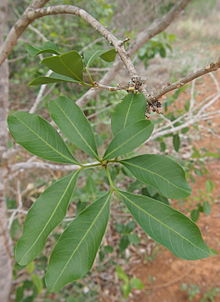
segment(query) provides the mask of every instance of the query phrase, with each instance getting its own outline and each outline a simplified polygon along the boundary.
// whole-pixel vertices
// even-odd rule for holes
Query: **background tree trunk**
[[[7,173],[7,167],[6,160],[3,159],[3,155],[7,148],[7,139],[8,141],[6,119],[8,111],[8,89],[9,85],[8,80],[8,64],[6,60],[0,67],[0,158],[1,162],[0,171],[0,302],[7,302],[9,297],[12,279],[12,271],[11,250],[11,246],[9,233],[7,227],[8,223],[5,199],[5,180]],[[2,44],[4,37],[4,33],[6,28],[7,16],[7,10],[8,4],[7,0],[0,0],[0,45]]]

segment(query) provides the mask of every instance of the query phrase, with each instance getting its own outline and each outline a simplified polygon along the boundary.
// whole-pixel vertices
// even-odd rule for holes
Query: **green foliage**
[[[121,287],[122,293],[124,297],[124,298],[128,298],[129,295],[132,291],[132,289],[136,289],[141,290],[144,288],[144,285],[140,279],[135,277],[129,278],[129,277],[120,266],[117,266],[116,268],[116,272],[117,276],[123,283]]]
[[[46,277],[46,284],[51,291],[57,291],[62,288],[65,284],[83,277],[88,272],[92,265],[104,234],[109,216],[109,203],[111,195],[109,192],[96,201],[79,214],[75,220],[69,225],[59,239],[51,256]],[[76,232],[76,230],[80,230],[80,232]]]
[[[187,292],[187,293],[189,300],[189,301],[193,301],[198,295],[203,296],[197,301],[202,302],[213,302],[217,301],[215,298],[219,297],[220,289],[220,288],[216,287],[214,287],[205,291],[204,290],[202,294],[202,291],[198,285],[194,284],[192,284],[182,283],[180,287],[181,290]]]
[[[202,300],[201,298],[200,302],[215,302],[216,300],[215,298],[219,297],[220,289],[220,288],[216,287],[212,288],[206,291],[203,295]]]
[[[201,196],[196,197],[196,195],[193,199],[197,201],[199,201],[196,206],[190,213],[191,219],[195,222],[199,219],[200,215],[200,213],[205,213],[203,214],[209,215],[211,211],[211,204],[213,203],[213,199],[212,194],[214,187],[214,185],[212,181],[208,179],[206,182],[206,192],[201,192]]]
[[[69,77],[66,77],[66,76],[54,73],[52,73],[51,76],[48,77],[44,76],[39,77],[33,80],[29,83],[30,86],[39,85],[49,84],[56,83],[64,82],[77,83],[80,81],[76,80],[75,80]]]
[[[8,124],[10,132],[18,144],[22,145],[25,148],[30,152],[44,159],[50,160],[55,162],[64,163],[78,163],[75,159],[71,154],[66,145],[60,136],[54,128],[45,120],[39,116],[25,112],[17,112],[8,116]]]
[[[161,194],[169,198],[183,198],[188,196],[191,192],[191,191],[185,179],[185,175],[184,171],[181,166],[172,159],[168,158],[170,157],[154,154],[145,154],[147,155],[142,155],[132,158],[125,160],[120,161],[137,179],[156,188]]]
[[[83,62],[81,57],[76,51],[72,51],[61,55],[54,56],[43,59],[41,63],[45,65],[50,69],[55,72],[74,79],[75,80],[79,81],[83,81]]]
[[[132,215],[142,228],[147,233],[155,240],[169,249],[178,257],[189,260],[194,260],[207,257],[211,254],[209,249],[202,239],[201,234],[197,226],[188,218],[181,213],[173,209],[167,205],[156,200],[140,195],[136,195],[125,192],[119,191],[117,192],[122,196],[125,203]]]
[[[26,265],[36,257],[45,245],[46,240],[48,236],[55,227],[62,221],[65,216],[66,212],[76,181],[78,175],[78,171],[74,171],[74,172],[67,176],[57,181],[48,188],[45,191],[37,200],[29,211],[25,222],[23,235],[18,242],[15,250],[15,254],[17,261],[20,265]]]
[[[25,221],[23,233],[17,244],[15,253],[17,262],[22,265],[28,264],[37,256],[44,246],[48,236],[63,219],[70,201],[83,192],[84,196],[78,201],[76,218],[68,225],[59,239],[51,255],[46,275],[46,285],[50,291],[58,291],[66,284],[84,277],[91,268],[105,232],[109,216],[110,199],[113,193],[123,198],[125,204],[138,224],[154,239],[169,249],[180,258],[193,260],[208,257],[212,253],[204,242],[197,226],[188,218],[168,205],[168,198],[184,198],[190,194],[190,189],[185,179],[185,174],[183,168],[167,156],[147,154],[126,159],[126,155],[145,142],[153,132],[153,122],[144,119],[145,104],[146,100],[143,95],[130,93],[116,107],[111,118],[113,138],[104,152],[104,156],[98,155],[95,137],[91,125],[79,107],[71,100],[65,97],[59,97],[49,103],[48,108],[52,118],[69,142],[65,143],[61,136],[47,121],[36,115],[23,112],[12,113],[8,119],[9,130],[16,141],[30,152],[42,158],[61,163],[78,165],[77,170],[53,183],[37,200],[31,208]],[[42,63],[56,73],[49,78],[42,77],[32,81],[32,85],[38,83],[42,84],[48,81],[78,82],[83,85],[96,85],[89,74],[90,84],[84,82],[84,72],[88,72],[87,66],[99,57],[109,62],[115,59],[115,52],[111,49],[101,53],[96,51],[84,58],[77,52],[73,51],[45,58]],[[128,175],[147,185],[142,192],[143,196],[120,191],[117,187],[117,176],[119,170]],[[116,227],[121,236],[119,248],[122,253],[129,244],[137,244],[140,240],[134,232],[134,222],[130,222],[122,226],[118,224]],[[119,268],[117,272],[119,278],[124,281],[123,292],[126,297],[132,288],[142,288],[142,283],[136,278],[129,279]],[[73,148],[77,147],[98,161],[94,163],[80,163],[75,159],[66,144],[73,144]],[[103,195],[97,186],[87,173],[87,169],[95,168],[93,172],[95,182],[100,177],[99,183],[106,182],[107,193]],[[88,177],[85,189],[78,188],[73,192],[78,174],[83,172]],[[38,277],[33,277],[32,282],[38,292],[43,288]],[[111,252],[111,248],[102,249],[104,255]],[[51,48],[45,48],[40,52],[50,52]],[[98,199],[88,204],[91,199]],[[209,191],[212,185],[207,184]]]
[[[190,302],[191,301],[195,298],[193,297],[197,296],[199,293],[200,295],[200,289],[197,285],[193,284],[189,285],[185,283],[182,283],[180,289],[183,291],[187,291],[188,297]]]
[[[160,55],[160,57],[164,58],[167,56],[167,52],[172,50],[171,44],[172,44],[175,39],[175,35],[171,34],[166,34],[168,33],[164,32],[149,40],[138,52],[138,55],[139,59],[143,61],[146,67],[148,64],[149,60],[153,58],[158,54]]]
[[[123,99],[123,101],[116,106],[112,114],[111,120],[112,132],[114,136],[121,130],[145,118],[145,114],[146,102],[144,97],[143,94],[127,94]]]
[[[117,53],[113,47],[112,49],[111,49],[107,51],[106,51],[99,56],[105,61],[108,62],[113,62],[115,59]]]
[[[180,148],[180,145],[181,143],[179,134],[175,134],[174,136],[173,134],[173,146],[175,151],[178,152]]]
[[[98,156],[95,140],[90,124],[81,110],[74,102],[64,97],[59,97],[59,98],[49,103],[49,111],[53,120],[54,120],[65,136],[73,143],[78,147],[93,157],[97,158]]]
[[[107,148],[105,152],[104,157],[105,160],[114,158],[127,153],[134,150],[136,148],[149,138],[153,130],[153,126],[152,122],[145,120],[141,120],[132,125],[130,125],[127,127],[118,132],[118,133],[112,140]]]
[[[136,224],[132,221],[131,221],[126,224],[117,223],[115,226],[116,231],[121,235],[120,241],[119,244],[119,248],[120,252],[124,252],[127,247],[131,244],[135,245],[139,243],[140,241],[139,237],[134,233],[131,232],[135,230]]]
[[[27,44],[25,46],[26,49],[30,55],[35,56],[40,54],[47,53],[59,55],[58,49],[56,45],[52,42],[50,41],[48,41],[44,43],[39,47],[35,47],[31,45]]]

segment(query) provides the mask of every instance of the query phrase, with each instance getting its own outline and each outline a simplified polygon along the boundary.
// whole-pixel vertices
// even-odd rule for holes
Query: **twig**
[[[98,88],[100,89],[112,91],[126,90],[129,88],[127,87],[123,86],[125,87],[119,85],[116,87],[114,87],[106,85],[96,82],[92,83],[94,84],[94,88]]]
[[[195,92],[195,81],[197,80],[194,80],[192,81],[191,90],[190,104],[189,109],[189,114],[192,115],[193,107],[194,109],[195,99],[195,94],[194,96]]]
[[[11,172],[14,172],[18,170],[31,169],[35,168],[46,169],[58,170],[69,171],[76,170],[80,168],[80,166],[76,165],[59,165],[46,163],[40,162],[20,162],[12,165],[10,165],[10,168]]]
[[[80,165],[82,166],[76,165],[60,165],[52,164],[41,162],[35,162],[32,161],[28,162],[22,162],[10,165],[9,167],[11,171],[11,172],[15,172],[18,170],[31,169],[36,168],[45,169],[49,169],[63,171],[68,171],[77,170],[81,168],[82,167],[84,168],[93,166],[94,165],[100,164],[100,162],[93,162]]]
[[[40,8],[41,8],[50,0],[33,0],[31,3],[24,12],[22,16],[15,24],[12,28],[7,36],[7,37],[0,50],[0,65],[1,65],[11,52],[15,45],[16,45],[19,38],[24,31],[28,26],[30,23],[30,21],[27,16],[30,11]]]
[[[17,200],[18,206],[16,210],[12,212],[12,214],[9,219],[8,224],[8,228],[10,231],[13,222],[17,214],[21,211],[23,206],[22,201],[21,192],[20,185],[20,181],[18,180],[16,181],[17,193]]]
[[[216,62],[210,63],[208,66],[201,69],[195,72],[190,74],[178,81],[170,85],[168,85],[163,88],[157,93],[149,98],[149,101],[157,100],[158,99],[162,96],[171,91],[181,87],[195,79],[200,77],[208,73],[215,71],[220,68],[220,57]]]
[[[89,23],[107,39],[115,48],[129,72],[131,78],[137,78],[137,73],[132,62],[129,58],[129,55],[133,55],[138,49],[152,37],[164,30],[185,7],[191,0],[181,0],[172,8],[168,14],[161,18],[156,20],[146,31],[142,31],[138,36],[136,42],[133,44],[128,53],[125,50],[123,44],[124,41],[120,41],[95,19],[83,10],[74,6],[63,5],[38,9],[35,8],[44,6],[49,0],[45,0],[39,1],[35,0],[25,11],[21,18],[16,23],[9,33],[0,51],[0,64],[4,61],[12,50],[17,41],[21,35],[31,22],[32,23],[35,19],[46,15],[61,14],[74,14],[80,16]],[[104,84],[112,80],[117,72],[122,66],[121,62],[117,60],[113,67],[99,83]],[[86,101],[97,93],[94,88],[79,99],[77,103],[82,106]],[[143,94],[144,92],[148,98],[148,93],[143,89]]]
[[[32,31],[36,33],[42,40],[42,41],[47,42],[48,40],[40,31],[30,24],[29,27]]]
[[[155,20],[152,24],[137,35],[136,42],[132,43],[128,51],[128,55],[132,56],[146,43],[153,37],[165,30],[171,23],[184,9],[191,0],[179,0],[174,6],[166,15]],[[120,60],[116,60],[112,67],[104,76],[99,82],[99,83],[103,84],[107,84],[111,82],[119,72],[123,65]],[[84,95],[77,100],[77,105],[81,106],[85,105],[89,100],[95,98],[100,91],[92,88],[87,91]]]
[[[38,93],[36,98],[34,102],[34,103],[29,111],[30,113],[34,113],[36,110],[43,97],[43,95],[46,89],[47,85],[45,84],[43,85],[41,85],[41,86]],[[46,75],[48,77],[53,73],[51,72],[53,71],[49,70]]]
[[[130,75],[130,77],[134,78],[138,76],[135,68],[132,62],[129,58],[128,54],[127,54],[123,45],[123,41],[119,40],[109,31],[100,23],[97,20],[84,10],[75,6],[69,5],[59,5],[43,8],[39,8],[33,9],[32,7],[25,10],[23,15],[16,24],[16,29],[12,28],[1,51],[2,53],[0,56],[0,64],[8,55],[12,49],[13,45],[28,26],[30,24],[35,20],[42,17],[51,15],[66,14],[71,14],[79,16],[89,24],[104,37],[110,44],[114,46],[115,49],[118,53],[126,67]],[[15,36],[15,29],[17,34]],[[10,40],[10,35],[12,37]]]

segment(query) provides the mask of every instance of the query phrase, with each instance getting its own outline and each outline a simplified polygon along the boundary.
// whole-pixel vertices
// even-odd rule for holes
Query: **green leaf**
[[[43,44],[41,47],[33,47],[32,45],[26,44],[25,47],[29,54],[33,56],[40,55],[38,54],[45,53],[50,53],[59,55],[59,53],[57,49],[57,46],[53,43],[49,41],[44,43]]]
[[[37,53],[41,50],[39,48],[32,46],[33,45],[26,44],[25,47],[29,55],[33,56],[37,55]]]
[[[77,178],[79,171],[74,171],[74,172],[60,179],[53,184],[45,190],[35,202],[29,211],[24,224],[24,229],[22,237],[18,241],[15,251],[16,261],[21,265],[25,265],[33,260],[40,252],[44,246],[48,236],[51,232],[62,220],[65,216],[66,212]]]
[[[26,267],[27,272],[30,274],[34,272],[35,268],[35,264],[33,261],[29,263]]]
[[[197,209],[193,209],[190,214],[190,216],[192,220],[193,221],[195,222],[199,219],[200,213],[201,212]]]
[[[43,59],[41,63],[45,65],[50,69],[59,74],[61,74],[65,76],[70,77],[74,79],[79,81],[83,81],[83,62],[81,56],[75,51],[71,51],[62,55],[54,56]]]
[[[106,228],[109,216],[109,201],[112,193],[107,193],[89,206],[82,212],[76,218],[66,229],[59,239],[57,244],[54,249],[51,256],[47,273],[46,274],[46,284],[50,291],[58,291],[66,284],[72,281],[82,278],[90,269],[95,259],[96,254],[99,247]]]
[[[160,152],[165,152],[166,150],[166,145],[163,141],[161,142],[160,143]]]
[[[209,215],[211,211],[211,207],[209,203],[210,202],[205,201],[204,203],[203,201],[203,212],[207,215]]]
[[[123,267],[117,266],[116,268],[116,272],[117,276],[119,279],[124,281],[124,283],[128,283],[129,281],[129,279],[127,275],[122,268]]]
[[[87,69],[88,68],[89,68],[97,58],[101,57],[100,56],[103,52],[104,51],[99,49],[97,50],[96,51],[91,53],[90,51],[89,54],[85,54],[84,61]]]
[[[189,260],[193,260],[205,258],[211,255],[211,252],[203,240],[199,228],[186,216],[163,203],[151,198],[145,196],[132,194],[125,192],[119,191],[119,193],[123,198],[126,205],[135,219],[140,225],[146,233],[150,235],[155,240],[166,247],[178,257]]]
[[[63,82],[80,83],[82,83],[81,82],[72,78],[61,75],[56,73],[51,73],[53,74],[49,77],[43,76],[37,78],[33,80],[28,84],[31,86],[38,85],[49,84]]]
[[[130,281],[130,284],[131,288],[137,289],[140,290],[144,289],[144,285],[142,281],[138,278],[134,278],[136,277],[132,278]]]
[[[190,129],[189,127],[186,127],[182,129],[181,132],[182,134],[186,134]]]
[[[114,112],[112,114],[111,120],[112,132],[114,136],[121,130],[132,124],[133,124],[141,120],[144,120],[145,117],[146,103],[145,97],[141,94],[128,94],[123,98],[122,102],[118,104],[115,108]]]
[[[128,237],[130,243],[136,245],[140,243],[140,239],[139,239],[138,235],[133,233],[134,234],[129,234]]]
[[[17,143],[21,145],[30,152],[42,158],[56,162],[63,163],[72,163],[79,164],[76,160],[71,154],[63,140],[54,128],[45,120],[39,116],[35,114],[31,114],[26,112],[18,112],[11,114],[8,118],[8,122],[9,130],[12,135]]]
[[[43,288],[43,282],[41,278],[37,275],[36,274],[32,274],[32,275],[31,277],[34,284],[37,290],[38,294],[40,294],[42,292]]]
[[[125,235],[121,237],[119,244],[119,248],[121,252],[125,251],[128,246],[129,246],[130,242],[127,235]]]
[[[210,180],[206,180],[205,187],[206,185],[206,190],[209,194],[210,193],[213,191],[214,187],[214,183]]]
[[[175,134],[174,136],[173,134],[173,146],[176,152],[178,152],[180,147],[180,142],[181,144],[180,139],[180,138],[179,134]]]
[[[73,101],[62,96],[49,103],[49,111],[53,119],[66,137],[78,147],[93,157],[97,158],[98,156],[94,135],[90,124],[81,110]]]
[[[86,68],[89,68],[97,59],[101,57],[104,61],[110,62],[114,61],[117,53],[116,52],[113,48],[106,50],[105,50],[98,48],[98,49],[86,51],[87,52],[83,53],[84,61],[85,66],[86,64]]]
[[[130,283],[126,283],[122,285],[121,290],[122,288],[123,297],[127,299],[129,295],[131,292],[131,290]]]
[[[113,62],[115,59],[117,53],[115,49],[113,48],[111,49],[106,51],[99,56],[105,61],[108,62]]]
[[[162,195],[168,198],[174,198],[178,199],[187,197],[191,192],[191,190],[185,179],[185,173],[182,167],[172,159],[168,157],[163,155],[151,154],[145,154],[147,155],[142,155],[132,158],[120,161],[138,180],[144,183],[149,184],[156,188]]]
[[[121,130],[113,139],[107,148],[107,149],[104,155],[104,159],[110,159],[127,153],[133,150],[148,139],[150,136],[153,130],[153,124],[149,121],[145,120],[141,120]]]

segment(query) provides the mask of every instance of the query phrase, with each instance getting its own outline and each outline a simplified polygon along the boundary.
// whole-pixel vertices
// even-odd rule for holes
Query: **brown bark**
[[[6,60],[0,67],[0,162],[1,166],[0,167],[0,302],[7,302],[9,297],[12,279],[12,273],[11,250],[10,237],[8,231],[8,223],[5,199],[5,178],[7,173],[6,164],[3,158],[3,154],[6,150],[7,146],[7,127],[6,120],[8,109],[8,65]],[[7,0],[0,0],[0,46],[3,42],[4,38],[4,30],[6,29],[7,11]]]

